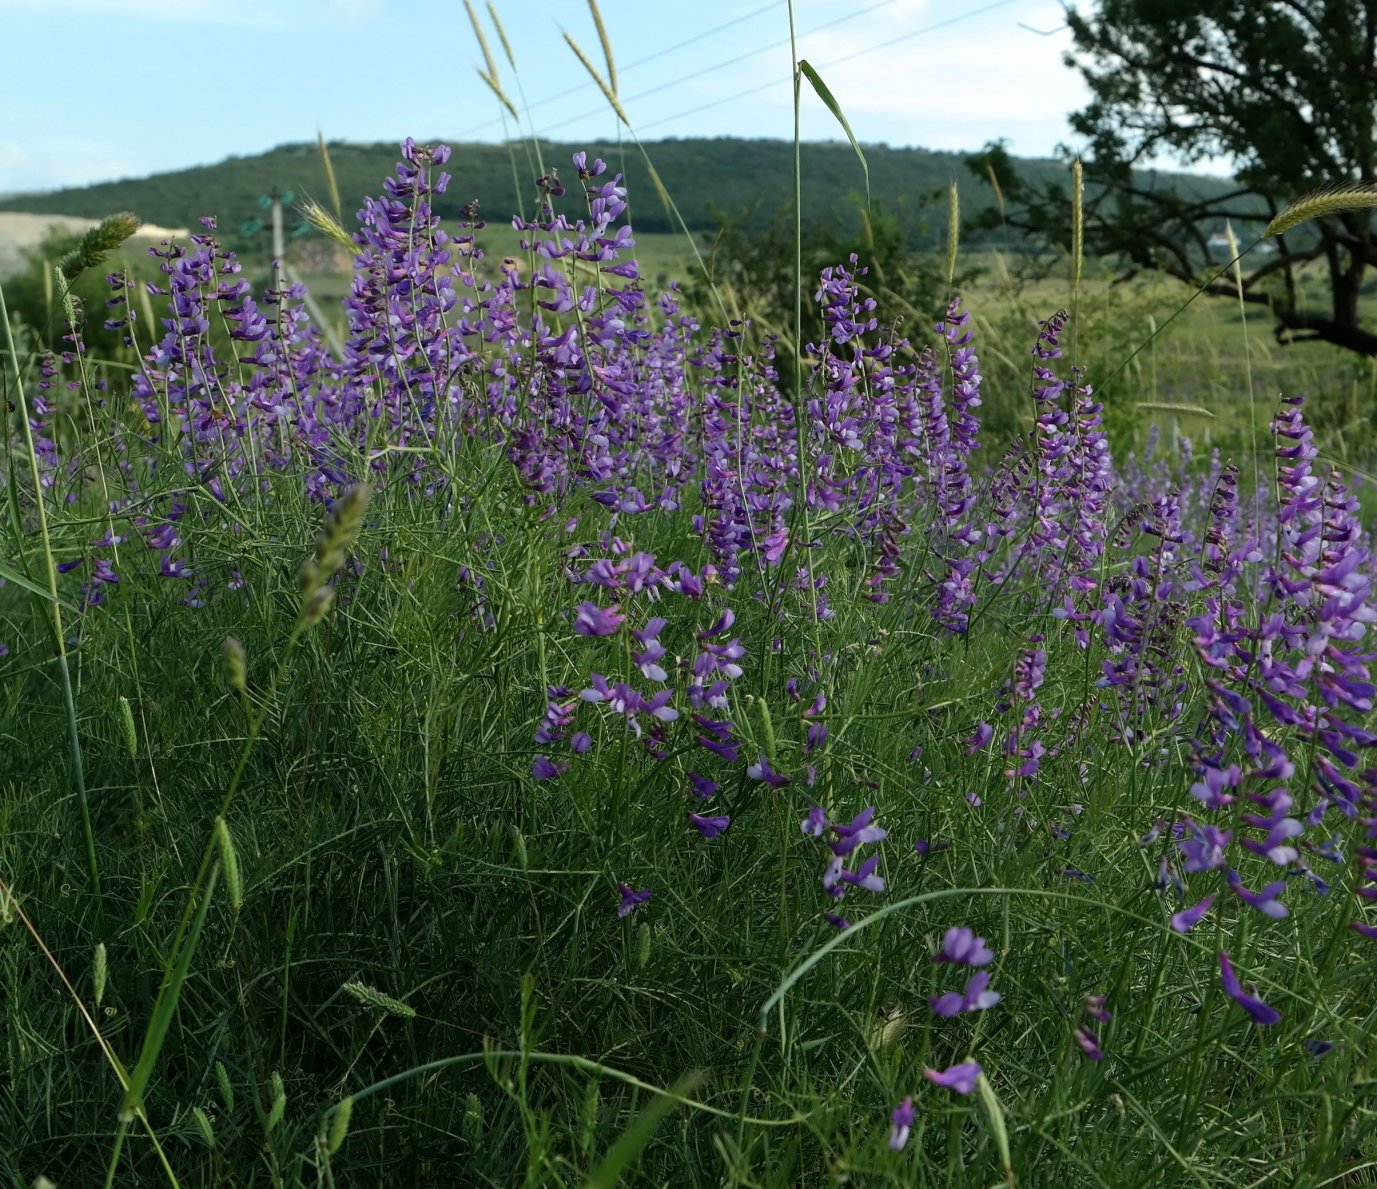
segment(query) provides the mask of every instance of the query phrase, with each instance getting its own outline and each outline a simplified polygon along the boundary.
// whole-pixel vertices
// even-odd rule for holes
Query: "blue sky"
[[[0,194],[157,173],[316,137],[357,141],[496,140],[520,133],[476,75],[482,58],[460,0],[0,0],[6,69],[0,75]],[[972,151],[1002,135],[1020,155],[1047,155],[1070,135],[1064,117],[1086,99],[1079,77],[1060,61],[1071,42],[1055,0],[794,0],[800,53],[819,70],[862,141]],[[603,0],[624,107],[642,138],[730,135],[792,136],[788,11],[784,0]],[[540,134],[563,140],[615,136],[617,122],[562,38],[568,31],[601,67],[603,55],[584,0],[494,0],[518,65],[514,76],[479,2],[505,88]],[[813,96],[805,95],[804,139],[840,138],[836,123]]]

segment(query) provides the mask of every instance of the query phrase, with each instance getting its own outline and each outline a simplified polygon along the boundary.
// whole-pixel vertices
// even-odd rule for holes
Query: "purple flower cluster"
[[[824,808],[814,806],[801,822],[802,834],[821,838],[830,832],[835,838],[828,845],[832,855],[822,877],[823,889],[834,903],[844,898],[849,888],[856,887],[877,894],[885,890],[886,880],[877,874],[879,855],[873,854],[861,861],[854,869],[848,867],[846,861],[853,858],[861,847],[882,841],[888,836],[885,829],[874,824],[875,807],[871,806],[863,810],[848,823],[830,823]],[[829,911],[825,915],[829,923],[840,929],[849,928],[849,922],[837,913]]]

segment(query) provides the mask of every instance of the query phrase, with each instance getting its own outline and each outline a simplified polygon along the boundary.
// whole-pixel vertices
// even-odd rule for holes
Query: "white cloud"
[[[1065,32],[1043,37],[1032,29],[1054,29],[1063,23],[1061,6],[1052,3],[1013,7],[898,41],[905,34],[914,33],[942,16],[920,0],[905,0],[902,19],[893,19],[889,45],[845,30],[828,31],[805,39],[800,54],[814,62],[861,139],[868,124],[908,130],[888,139],[936,148],[973,148],[996,135],[1008,135],[1017,153],[1045,153],[1068,134],[1066,115],[1084,105],[1089,95],[1079,76],[1060,61],[1070,39]]]

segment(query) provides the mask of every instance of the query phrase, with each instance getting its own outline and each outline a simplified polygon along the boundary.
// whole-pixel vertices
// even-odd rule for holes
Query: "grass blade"
[[[814,67],[805,60],[799,59],[798,67],[804,77],[808,79],[815,92],[844,130],[862,168],[865,187],[867,209],[871,203],[868,163],[861,147],[839,104]]]
[[[0,578],[58,605],[72,613],[76,613],[76,607],[62,597],[32,581],[16,568],[0,560]]]
[[[585,1183],[586,1189],[613,1189],[621,1182],[622,1174],[648,1144],[665,1116],[678,1105],[674,1098],[663,1096],[658,1097],[640,1113],[632,1124],[615,1142]],[[684,1097],[702,1081],[701,1074],[690,1073],[676,1081],[670,1093]]]

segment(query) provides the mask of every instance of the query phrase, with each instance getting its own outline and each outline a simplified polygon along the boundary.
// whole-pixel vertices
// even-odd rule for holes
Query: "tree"
[[[917,207],[873,202],[868,210],[856,194],[848,199],[856,212],[855,226],[850,226],[839,209],[829,221],[805,224],[802,249],[803,344],[821,342],[826,333],[814,295],[823,268],[846,264],[853,253],[868,271],[859,284],[887,310],[926,327],[939,317],[947,299],[946,267],[936,254],[915,249],[913,243],[923,230],[924,212],[946,194],[921,194]],[[754,207],[735,217],[713,207],[712,214],[720,226],[708,254],[711,283],[701,278],[689,283],[690,296],[702,310],[712,309],[710,283],[718,288],[732,311],[751,320],[756,334],[774,334],[786,353],[793,338],[797,273],[794,219],[789,207],[779,207],[766,223]],[[964,281],[970,273],[962,269],[955,280]],[[786,368],[784,383],[792,382]]]
[[[1085,250],[1125,261],[1128,273],[1155,269],[1197,286],[1230,257],[1216,242],[1228,219],[1244,246],[1286,203],[1324,186],[1377,181],[1373,118],[1377,113],[1377,0],[1099,0],[1091,16],[1070,8],[1066,17],[1076,48],[1065,57],[1090,86],[1092,102],[1070,119],[1073,129],[1086,139]],[[1278,342],[1322,340],[1368,356],[1377,356],[1377,335],[1362,326],[1359,299],[1367,268],[1377,263],[1371,211],[1355,211],[1313,222],[1271,241],[1277,250],[1244,258],[1244,299],[1273,308]],[[969,163],[983,175],[993,170],[1006,194],[1010,224],[1069,242],[1072,203],[1067,188],[1022,185],[998,143]],[[1133,167],[1168,154],[1188,165],[1213,156],[1236,162],[1235,187],[1214,195]],[[1318,261],[1328,291],[1320,309],[1302,291],[1301,267]],[[1234,285],[1220,279],[1208,291],[1236,296]]]

